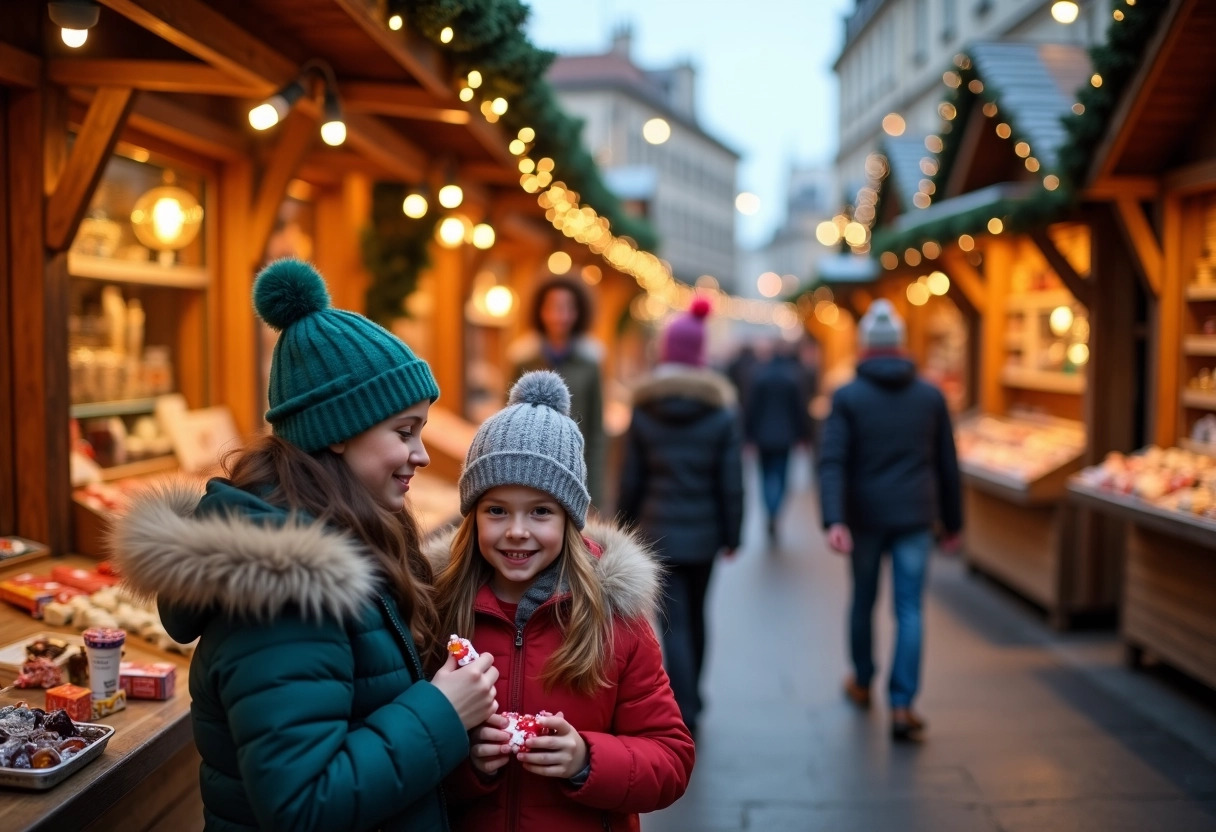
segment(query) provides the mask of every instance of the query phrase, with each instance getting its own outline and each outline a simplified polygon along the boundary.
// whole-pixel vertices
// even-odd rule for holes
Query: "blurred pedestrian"
[[[660,364],[634,388],[632,420],[628,431],[617,507],[622,520],[636,526],[667,567],[664,619],[661,625],[666,666],[685,724],[695,732],[702,705],[699,689],[706,646],[705,598],[718,553],[732,555],[739,544],[743,510],[742,441],[733,387],[725,376],[704,366],[705,319],[709,312],[709,301],[697,297],[687,313],[676,318],[663,333]]]
[[[785,500],[790,453],[796,444],[806,442],[810,435],[809,416],[798,362],[785,345],[777,344],[771,348],[771,355],[753,371],[744,408],[744,423],[748,442],[757,452],[763,498],[767,517],[767,531],[770,541],[776,541],[779,515]]]
[[[564,276],[554,276],[542,283],[534,294],[532,308],[532,331],[514,343],[507,353],[513,365],[512,384],[526,372],[547,369],[558,373],[566,383],[571,395],[571,415],[583,435],[588,488],[594,508],[602,506],[605,464],[605,436],[603,422],[603,399],[601,365],[603,351],[601,345],[587,334],[593,318],[591,301],[582,283]]]
[[[903,353],[904,325],[889,302],[882,298],[873,302],[858,325],[862,354],[855,380],[837,390],[823,435],[819,471],[823,523],[830,548],[851,558],[853,586],[849,633],[854,675],[846,681],[845,693],[856,706],[868,707],[873,676],[872,617],[883,553],[891,552],[897,638],[888,687],[892,736],[897,739],[919,739],[926,724],[911,708],[919,687],[922,646],[922,599],[925,574],[937,523],[944,529],[943,549],[955,549],[962,522],[960,479],[950,418],[944,398],[936,388],[918,378],[914,363]]]

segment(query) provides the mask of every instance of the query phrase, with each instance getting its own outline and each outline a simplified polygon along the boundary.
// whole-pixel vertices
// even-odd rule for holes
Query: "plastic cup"
[[[118,628],[98,627],[85,630],[83,636],[89,668],[90,686],[94,700],[107,700],[114,696],[119,689],[120,666],[126,635],[125,631]]]

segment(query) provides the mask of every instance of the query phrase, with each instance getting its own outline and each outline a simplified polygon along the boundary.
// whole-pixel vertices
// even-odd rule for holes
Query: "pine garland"
[[[429,245],[439,218],[436,210],[418,219],[407,217],[402,210],[402,204],[408,190],[404,184],[384,182],[374,184],[372,199],[372,222],[363,234],[362,245],[363,262],[372,279],[365,295],[366,315],[386,327],[395,319],[406,315],[403,303],[416,287],[420,272],[429,265]]]

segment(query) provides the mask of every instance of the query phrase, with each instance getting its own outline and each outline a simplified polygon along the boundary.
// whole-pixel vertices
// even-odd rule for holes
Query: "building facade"
[[[1070,24],[1059,23],[1052,15],[1053,0],[857,0],[853,12],[844,20],[844,45],[834,67],[839,80],[839,148],[837,170],[844,202],[851,202],[866,180],[865,163],[885,135],[923,137],[936,132],[942,121],[937,109],[944,96],[942,76],[950,68],[954,55],[973,42],[1001,40],[1079,44],[1086,47],[1102,40],[1112,14],[1112,0],[1078,0],[1078,18]]]
[[[625,27],[615,33],[608,53],[558,57],[547,75],[565,111],[584,121],[583,141],[599,165],[607,184],[622,200],[636,205],[647,215],[661,239],[658,255],[670,264],[674,277],[689,284],[708,274],[728,289],[736,270],[735,216],[736,172],[740,155],[698,125],[695,106],[696,70],[687,61],[665,69],[648,70],[638,67],[631,57],[631,31]],[[658,135],[643,128],[654,119],[661,119],[670,130],[663,142],[651,143],[665,132],[660,126]]]

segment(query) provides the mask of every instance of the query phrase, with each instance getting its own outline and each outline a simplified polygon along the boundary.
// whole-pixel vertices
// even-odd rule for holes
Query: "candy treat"
[[[28,659],[22,666],[15,683],[18,688],[53,688],[63,683],[62,669],[51,658],[44,656],[35,656]]]
[[[458,666],[462,667],[477,659],[479,654],[468,639],[451,634],[447,648],[450,653],[456,658]]]
[[[550,712],[543,710],[534,715],[511,712],[504,712],[500,715],[507,719],[508,724],[504,730],[511,735],[508,743],[513,753],[517,753],[523,749],[524,743],[528,740],[542,734],[544,730],[539,721],[539,717],[552,716]]]

